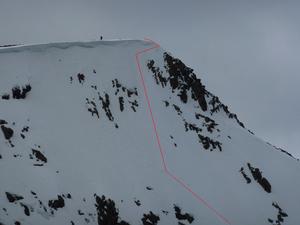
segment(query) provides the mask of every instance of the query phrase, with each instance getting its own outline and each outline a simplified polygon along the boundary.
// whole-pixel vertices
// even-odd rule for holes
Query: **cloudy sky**
[[[0,0],[0,44],[28,43],[42,43],[62,41],[96,40],[103,34],[104,39],[117,38],[126,38],[141,39],[148,36],[161,44],[161,46],[183,60],[188,66],[192,67],[210,91],[219,96],[257,136],[287,150],[296,156],[300,157],[300,35],[300,2],[285,0],[235,0],[204,1],[198,0],[105,0]]]

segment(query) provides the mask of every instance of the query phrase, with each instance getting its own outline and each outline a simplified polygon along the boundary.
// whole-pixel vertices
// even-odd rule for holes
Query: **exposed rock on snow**
[[[152,42],[128,40],[124,41],[78,42],[0,48],[0,184],[0,225],[51,225],[55,224],[126,225],[171,225],[175,224],[244,225],[262,224],[291,225],[300,224],[300,178],[300,163],[285,152],[255,137],[219,98],[208,91],[197,74],[181,61],[160,48],[153,48]]]

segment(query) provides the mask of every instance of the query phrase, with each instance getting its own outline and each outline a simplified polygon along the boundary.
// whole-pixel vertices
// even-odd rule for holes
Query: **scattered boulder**
[[[78,215],[82,215],[81,216],[85,214],[79,209],[78,211],[77,209]]]
[[[124,109],[124,99],[121,95],[119,98],[120,111],[122,112]]]
[[[267,193],[271,193],[271,185],[268,180],[264,177],[262,176],[262,172],[257,168],[252,167],[250,163],[247,163],[249,169],[255,181],[257,181],[261,186]]]
[[[160,218],[157,214],[156,216],[151,210],[148,214],[144,214],[142,219],[143,225],[155,225],[159,223],[157,222],[161,219]]]
[[[202,143],[203,147],[207,150],[210,149],[210,151],[212,151],[217,148],[218,148],[221,153],[222,149],[222,143],[218,141],[214,140],[207,136],[204,136],[200,134],[198,134],[199,142]]]
[[[14,133],[13,129],[10,128],[5,126],[6,125],[1,125],[1,129],[4,135],[5,139],[10,140]]]
[[[166,107],[167,107],[171,104],[169,102],[165,100],[166,101],[162,101],[164,102]]]
[[[134,88],[130,89],[121,84],[118,79],[114,79],[113,81],[112,79],[112,85],[114,89],[115,87],[115,92],[114,94],[118,96],[120,111],[123,112],[125,108],[125,98],[133,111],[136,112],[139,105],[137,99],[132,99],[137,96],[138,96],[138,93],[137,88]],[[108,102],[106,96],[105,99],[99,95],[100,102],[101,100],[103,105],[110,102]],[[121,93],[123,93],[123,96],[121,96]],[[114,118],[112,116],[110,120]],[[105,111],[107,110],[103,108]],[[108,112],[108,114],[112,114],[110,113]]]
[[[28,126],[24,126],[22,129],[22,132],[28,132],[29,131],[29,127]]]
[[[115,205],[115,203],[114,201],[110,199],[106,199],[104,195],[101,196],[103,197],[100,197],[95,194],[94,196],[96,201],[96,204],[95,204],[97,212],[98,220],[98,225],[128,225],[130,224],[122,220],[119,222],[118,222],[120,218],[119,217],[119,213]]]
[[[5,192],[7,198],[9,202],[14,203],[12,202],[18,201],[24,199],[21,195],[14,194],[9,192]]]
[[[265,177],[262,177],[262,178],[259,183],[264,189],[266,192],[271,193],[271,185]]]
[[[288,214],[282,210],[282,208],[277,204],[279,203],[274,202],[273,201],[272,206],[278,210],[277,217],[277,219],[272,219],[268,218],[268,222],[272,224],[273,225],[280,225],[284,222],[284,218],[289,216],[288,215]]]
[[[102,103],[102,107],[106,114],[106,115],[110,121],[114,121],[114,118],[111,112],[110,107],[110,101],[109,96],[106,92],[104,98],[99,94],[99,99]]]
[[[0,119],[0,125],[6,124],[8,123],[4,120]]]
[[[98,118],[100,117],[99,114],[97,107],[94,101],[90,100],[87,98],[86,99],[86,105],[89,112],[91,112],[92,116],[94,116],[94,113]]]
[[[28,93],[30,92],[32,88],[31,87],[28,83],[26,86],[25,84],[25,87],[16,86],[12,88],[12,97],[15,99],[25,99],[27,94]]]
[[[38,162],[39,160],[45,163],[47,163],[47,159],[44,154],[43,154],[38,150],[32,149],[32,154],[37,158]]]
[[[3,94],[1,98],[4,100],[9,100],[10,99],[10,95],[8,94]]]
[[[141,204],[140,200],[134,200],[134,201],[137,206],[141,206]]]
[[[48,206],[56,210],[59,208],[63,208],[65,205],[64,198],[63,200],[62,196],[58,195],[58,199],[50,200],[49,199]]]
[[[30,211],[28,206],[22,203],[19,204],[24,208],[24,213],[26,216],[30,216]]]
[[[182,111],[181,111],[180,107],[175,104],[173,104],[173,106],[178,115],[182,115]]]
[[[217,126],[218,124],[212,119],[206,116],[196,113],[195,114],[196,119],[198,119],[203,118],[204,120],[202,124],[205,128],[206,127],[208,132],[212,133]]]
[[[247,184],[251,183],[251,180],[244,171],[244,169],[245,168],[241,167],[240,172],[244,178],[246,180]]]
[[[137,89],[136,88],[132,90],[130,89],[125,88],[127,89],[127,95],[129,98],[133,95],[138,96]]]
[[[85,75],[80,73],[78,73],[77,76],[79,83],[83,84],[85,80]]]
[[[187,213],[182,214],[181,211],[181,210],[178,206],[174,205],[175,215],[178,220],[187,220],[190,224],[194,221],[194,217],[191,215]]]

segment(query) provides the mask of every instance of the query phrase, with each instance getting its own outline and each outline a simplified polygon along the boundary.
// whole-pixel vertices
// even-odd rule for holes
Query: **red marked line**
[[[145,97],[147,102],[148,110],[150,114],[151,119],[153,128],[158,146],[160,152],[160,156],[162,161],[162,166],[165,174],[171,178],[175,181],[187,191],[191,193],[195,198],[197,201],[204,205],[209,209],[222,221],[226,224],[227,224],[231,225],[230,221],[227,219],[206,201],[196,193],[188,186],[181,180],[173,174],[168,170],[165,158],[165,154],[161,144],[158,132],[156,123],[151,106],[147,88],[142,70],[141,63],[140,65],[139,55],[160,47],[160,45],[150,39],[146,38],[144,39],[154,44],[154,46],[152,47],[141,50],[138,50],[135,55],[138,71],[140,75],[142,85],[144,92]]]

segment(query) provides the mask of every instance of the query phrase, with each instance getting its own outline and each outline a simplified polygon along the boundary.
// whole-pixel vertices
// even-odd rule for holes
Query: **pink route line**
[[[195,198],[197,201],[204,205],[214,213],[220,220],[226,224],[231,225],[232,225],[228,219],[227,219],[220,213],[214,208],[205,200],[199,195],[196,193],[187,185],[181,180],[173,174],[168,170],[165,158],[165,154],[161,144],[158,132],[156,123],[151,106],[150,101],[148,94],[147,88],[145,82],[143,73],[141,67],[139,57],[139,55],[160,47],[160,45],[150,39],[146,38],[144,39],[154,44],[154,46],[152,47],[141,50],[138,50],[135,55],[137,65],[139,74],[140,74],[141,81],[147,103],[149,113],[151,118],[152,124],[156,138],[160,153],[160,155],[162,162],[164,173],[175,181],[187,191],[191,193]]]

